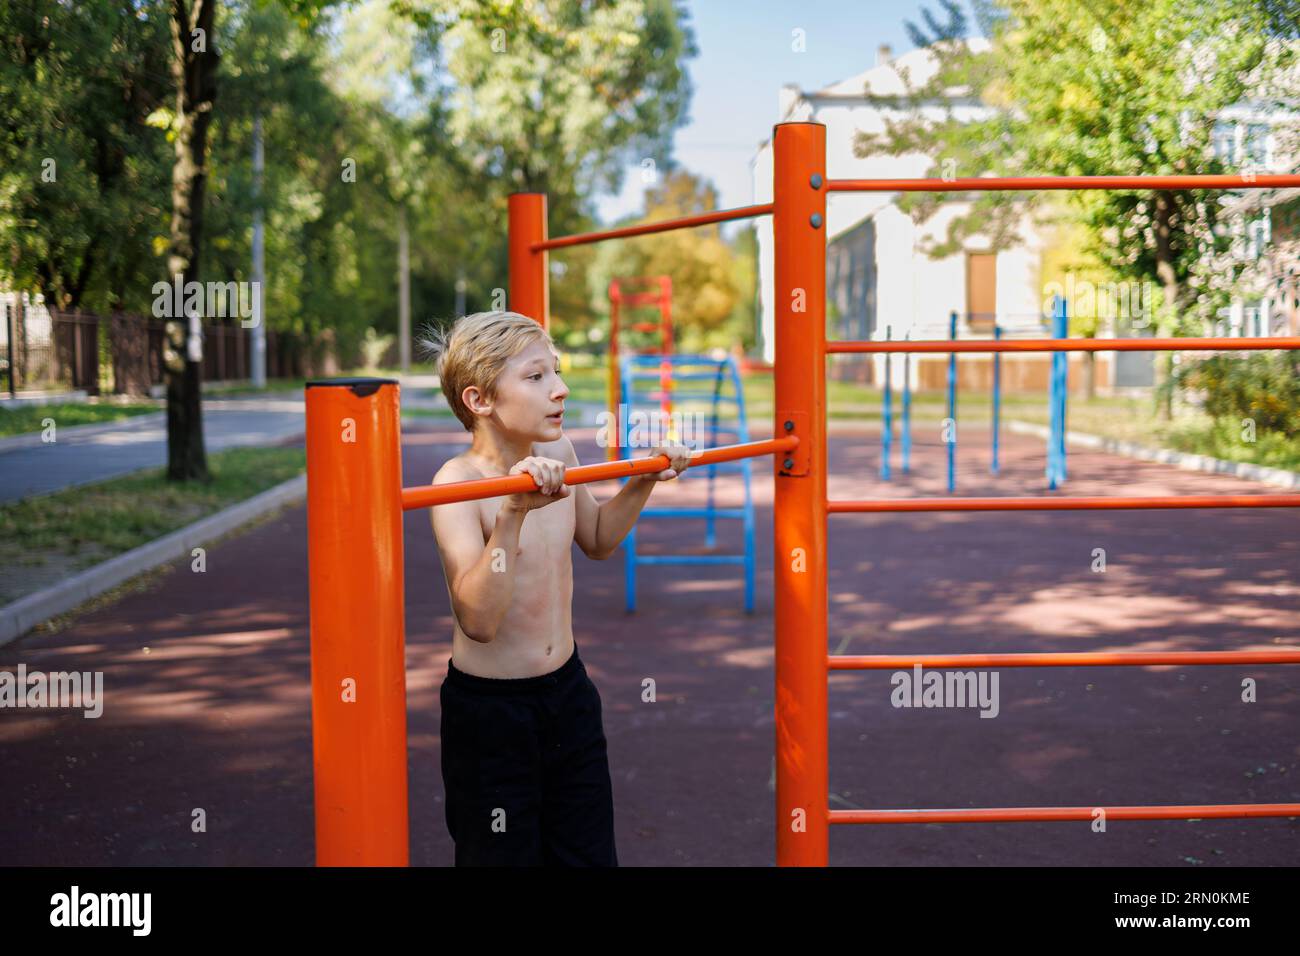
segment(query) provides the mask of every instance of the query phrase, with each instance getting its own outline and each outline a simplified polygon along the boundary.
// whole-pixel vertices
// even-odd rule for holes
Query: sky
[[[683,168],[710,180],[718,190],[721,209],[752,203],[751,163],[760,142],[770,137],[776,121],[779,89],[789,82],[811,92],[874,67],[879,44],[890,44],[894,58],[914,48],[903,23],[909,19],[920,24],[923,5],[942,18],[943,9],[933,0],[686,0],[699,54],[685,62],[693,87],[687,122],[674,132],[674,158]],[[628,166],[622,192],[597,198],[597,210],[603,224],[642,210],[645,186],[639,165]],[[805,52],[794,52],[793,30],[803,29]],[[973,34],[978,33],[968,2],[963,2]]]

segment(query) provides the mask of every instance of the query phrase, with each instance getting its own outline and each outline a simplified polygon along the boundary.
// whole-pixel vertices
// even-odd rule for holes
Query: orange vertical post
[[[533,318],[549,330],[549,270],[548,254],[545,250],[533,251],[532,246],[547,239],[547,208],[546,195],[541,193],[512,193],[508,198],[509,309]]]
[[[402,527],[399,386],[394,379],[340,378],[307,382],[305,390],[313,754],[317,866],[406,866],[409,862],[404,624],[404,583]]]
[[[619,408],[621,400],[621,372],[619,362],[619,338],[620,310],[622,298],[620,287],[616,279],[611,279],[609,287],[610,313],[610,333],[608,343],[608,389],[609,409],[613,419],[612,430],[609,434],[610,442],[607,446],[607,460],[611,461],[618,460],[621,456],[621,438]]]
[[[776,849],[778,866],[826,866],[828,859],[829,817],[827,699],[828,695],[826,418],[825,399],[825,275],[826,239],[825,126],[812,123],[785,123],[775,126],[774,148],[775,336],[775,436],[795,434],[801,442],[793,453],[776,457],[774,570],[775,596]]]

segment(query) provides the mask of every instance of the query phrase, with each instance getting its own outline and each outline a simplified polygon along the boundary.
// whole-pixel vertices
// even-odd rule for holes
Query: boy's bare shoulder
[[[448,459],[439,469],[430,483],[436,485],[478,479],[485,476],[462,454]]]
[[[447,460],[439,469],[431,483],[435,485],[480,479],[487,476],[462,453]],[[535,456],[550,458],[567,462],[576,461],[576,453],[570,439],[563,435],[555,441],[534,443]]]

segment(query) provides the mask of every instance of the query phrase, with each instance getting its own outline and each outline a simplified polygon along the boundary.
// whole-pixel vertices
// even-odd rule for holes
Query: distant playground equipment
[[[1300,817],[1300,803],[1025,806],[838,809],[829,805],[829,680],[832,671],[1029,667],[1300,664],[1300,648],[1048,652],[845,654],[828,653],[829,600],[826,538],[831,515],[918,512],[991,512],[1300,507],[1300,494],[1240,494],[972,497],[830,498],[827,491],[826,366],[830,355],[884,353],[1290,350],[1300,348],[1300,336],[1109,339],[1022,339],[902,342],[826,340],[827,200],[836,192],[1253,189],[1300,187],[1300,174],[992,177],[937,179],[827,179],[826,126],[810,122],[786,122],[773,130],[773,202],[590,233],[548,238],[545,194],[520,192],[509,196],[509,305],[549,326],[549,252],[560,248],[771,214],[775,253],[775,289],[803,289],[799,309],[781,295],[776,296],[773,438],[704,451],[691,467],[774,454],[773,519],[775,858],[780,866],[826,866],[831,826],[1070,821],[1092,823],[1100,810],[1108,821]],[[529,474],[402,488],[399,383],[383,379],[342,378],[305,383],[314,804],[317,864],[335,866],[409,864],[409,833],[403,512],[539,489]],[[653,473],[671,464],[664,455],[569,468],[565,485]]]
[[[670,428],[675,440],[696,449],[719,447],[719,436],[726,436],[728,444],[749,442],[749,437],[743,390],[737,365],[731,356],[718,359],[707,355],[630,355],[621,362],[619,442],[622,449],[659,444],[659,435]],[[638,565],[744,565],[744,605],[747,613],[754,611],[755,556],[751,461],[747,459],[689,467],[677,480],[708,480],[705,507],[645,508],[624,541],[626,611],[635,612]],[[699,518],[705,519],[705,549],[716,548],[715,522],[720,519],[734,519],[743,521],[744,551],[738,554],[640,554],[637,547],[637,532],[642,519]],[[740,474],[743,485],[743,505],[724,509],[715,505],[715,483],[718,475]],[[664,405],[678,410],[669,418],[660,419],[661,426],[646,442],[638,442],[632,430],[642,418],[653,422]],[[694,424],[706,413],[687,409],[708,402],[707,425],[705,429]],[[661,371],[666,365],[671,369],[666,389]]]
[[[641,355],[654,354],[668,356],[673,353],[672,292],[671,276],[660,275],[617,278],[611,280],[608,289],[610,308],[610,331],[608,345],[608,395],[611,414],[616,415],[622,391],[620,383],[622,352]],[[660,313],[657,321],[639,321],[626,326],[626,330],[644,335],[658,335],[658,343],[636,345],[626,349],[622,349],[623,308],[656,307]],[[663,363],[659,367],[663,397],[660,407],[666,421],[671,414],[671,364]],[[612,443],[607,450],[608,460],[618,460],[623,448]]]
[[[1053,491],[1066,480],[1066,448],[1065,439],[1068,393],[1068,359],[1065,352],[1052,352],[1049,381],[1049,430],[1046,471],[1048,488]],[[957,430],[957,357],[955,352],[949,354],[947,377],[947,424],[943,431],[947,460],[947,489],[951,494],[955,489]],[[882,403],[882,425],[880,478],[892,480],[891,463],[893,439],[891,352],[885,352]],[[900,473],[910,474],[911,430],[911,397],[910,353],[903,352],[903,382],[900,430]],[[991,474],[998,476],[1000,469],[1001,352],[994,351],[992,361]],[[1050,325],[1053,338],[1060,339],[1068,338],[1068,305],[1062,297],[1054,295]],[[949,318],[949,341],[957,341],[958,312],[952,311]],[[1002,341],[1002,330],[995,322],[992,329],[994,342]],[[887,328],[884,342],[892,342],[891,333]]]

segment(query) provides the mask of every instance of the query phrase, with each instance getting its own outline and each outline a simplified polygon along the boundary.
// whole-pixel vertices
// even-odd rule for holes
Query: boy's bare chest
[[[568,554],[575,535],[576,512],[572,488],[568,498],[527,513],[521,527],[519,539],[520,556],[530,564],[536,559],[546,561]],[[485,499],[479,503],[481,525],[485,545],[491,537],[503,499]]]

